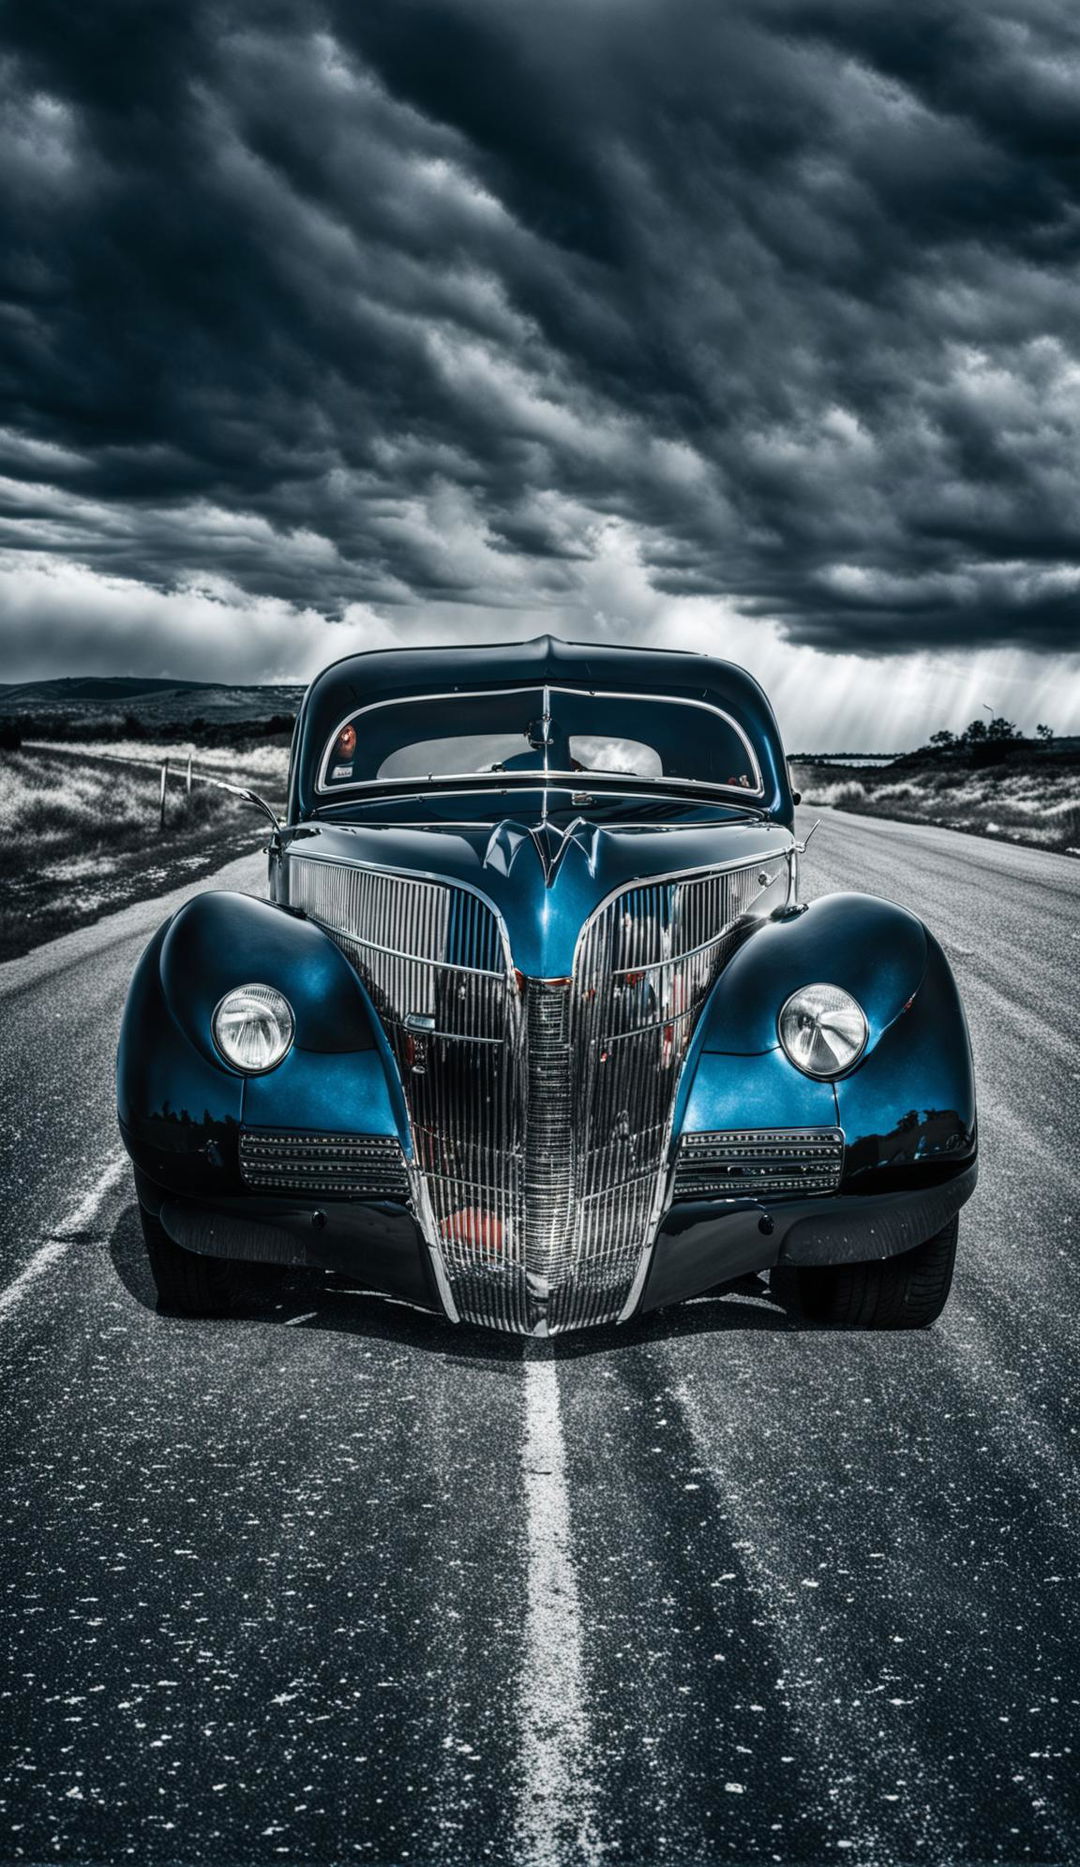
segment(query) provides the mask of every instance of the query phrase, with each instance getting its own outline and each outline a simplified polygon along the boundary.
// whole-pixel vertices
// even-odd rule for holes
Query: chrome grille
[[[525,1142],[521,1072],[524,1041],[521,999],[510,972],[497,916],[482,899],[456,886],[292,856],[289,861],[289,900],[323,925],[356,965],[372,996],[398,1065],[408,1105],[413,1148],[411,1183],[417,1214],[445,1275],[455,1308],[462,1317],[517,1331],[530,1332],[539,1313],[528,1289],[522,1172]]]
[[[739,871],[653,882],[626,890],[596,912],[581,932],[571,980],[520,980],[513,972],[496,912],[479,897],[455,885],[290,856],[289,902],[322,924],[355,963],[370,991],[402,1074],[412,1133],[411,1185],[419,1219],[443,1269],[454,1305],[461,1317],[525,1333],[543,1324],[553,1331],[616,1319],[626,1307],[668,1193],[669,1139],[678,1077],[701,1005],[733,947],[737,925],[767,888],[787,874],[783,856]]]
[[[575,1116],[577,1220],[566,1258],[566,1274],[551,1292],[548,1321],[553,1330],[616,1320],[625,1307],[666,1200],[668,1147],[678,1077],[700,1009],[734,945],[737,926],[762,892],[783,870],[776,862],[727,873],[647,883],[622,892],[587,923],[575,959],[570,1040],[577,1082]]]
[[[364,1137],[343,1133],[242,1129],[239,1140],[240,1175],[248,1187],[291,1193],[357,1198],[403,1200],[409,1195],[402,1147],[394,1137]]]
[[[674,1187],[675,1199],[770,1197],[833,1192],[840,1184],[843,1162],[843,1134],[838,1128],[718,1131],[685,1135],[678,1150]]]

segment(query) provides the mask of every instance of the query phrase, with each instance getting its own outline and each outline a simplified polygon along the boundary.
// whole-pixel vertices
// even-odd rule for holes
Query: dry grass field
[[[254,788],[272,802],[280,804],[285,798],[290,750],[285,743],[235,745],[226,744],[192,747],[193,772],[206,774]],[[182,777],[186,769],[188,749],[183,743],[139,739],[108,741],[78,741],[77,750],[88,758],[98,758],[150,764],[159,769],[162,762],[167,760],[174,778]]]
[[[159,768],[108,763],[80,744],[46,750],[30,748],[0,753],[0,959],[6,959],[145,896],[159,893],[208,873],[241,852],[257,847],[265,832],[258,814],[225,791],[197,782],[187,794],[172,747],[173,777],[168,787],[165,829],[159,828]],[[256,782],[246,758],[241,782]]]
[[[1043,762],[1026,765],[1003,764],[982,770],[944,765],[903,770],[902,776],[895,768],[844,770],[829,766],[793,765],[793,773],[805,803],[830,806],[851,812],[943,826],[1063,853],[1080,854],[1080,767]]]

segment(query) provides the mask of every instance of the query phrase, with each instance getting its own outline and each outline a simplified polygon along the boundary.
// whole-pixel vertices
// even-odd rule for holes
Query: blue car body
[[[776,723],[762,690],[743,670],[702,656],[562,643],[547,637],[513,647],[392,651],[353,656],[328,668],[307,689],[294,734],[286,820],[270,841],[270,901],[214,891],[193,898],[158,932],[138,964],[124,1018],[118,1064],[119,1117],[143,1208],[177,1247],[204,1257],[326,1266],[452,1319],[533,1334],[624,1320],[754,1270],[878,1261],[910,1251],[948,1225],[976,1182],[976,1119],[971,1055],[962,1008],[942,950],[917,917],[877,897],[846,893],[800,902],[792,789]],[[851,1066],[824,1080],[794,1065],[780,1039],[779,1012],[792,995],[820,981],[851,995],[865,1016],[865,1043]],[[292,1010],[292,1041],[276,1066],[252,1074],[229,1063],[215,1034],[215,1012],[232,991],[255,981],[281,994]]]

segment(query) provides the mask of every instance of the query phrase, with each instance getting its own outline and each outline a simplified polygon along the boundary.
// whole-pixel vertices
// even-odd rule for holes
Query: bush
[[[988,736],[971,744],[968,753],[971,766],[976,769],[984,769],[1007,762],[1011,753],[1015,748],[1015,742],[1003,738],[997,739]]]
[[[809,791],[804,792],[804,802],[838,808],[859,808],[866,801],[867,793],[865,786],[857,780],[844,780],[812,786]]]

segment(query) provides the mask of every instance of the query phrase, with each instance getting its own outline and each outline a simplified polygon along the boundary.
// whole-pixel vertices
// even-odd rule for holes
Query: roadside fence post
[[[166,792],[169,764],[167,759],[162,763],[160,779],[160,805],[159,830],[164,830],[166,819]]]
[[[186,768],[186,793],[190,795],[192,787],[192,751],[189,749]]]

